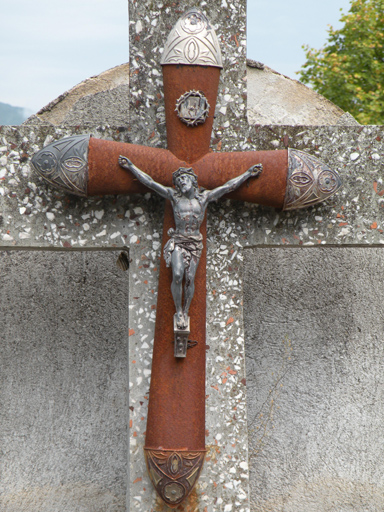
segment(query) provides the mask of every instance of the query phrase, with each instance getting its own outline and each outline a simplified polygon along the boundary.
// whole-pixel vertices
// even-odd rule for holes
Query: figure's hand
[[[126,169],[131,170],[133,166],[132,162],[126,157],[120,155],[118,161],[120,166]]]
[[[261,173],[263,169],[263,168],[262,164],[256,164],[248,169],[248,171],[247,171],[251,177],[258,177]]]

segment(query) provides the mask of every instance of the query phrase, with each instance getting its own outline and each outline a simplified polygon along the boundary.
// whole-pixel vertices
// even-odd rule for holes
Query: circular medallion
[[[338,188],[338,180],[334,173],[329,170],[325,170],[320,173],[320,174],[318,178],[319,187],[322,192],[326,193],[330,193]]]
[[[208,116],[210,106],[204,94],[199,91],[192,90],[182,95],[177,101],[175,110],[180,120],[189,126],[196,126],[205,122]]]
[[[171,503],[175,503],[182,499],[184,497],[185,491],[184,487],[180,484],[176,482],[174,482],[167,484],[164,488],[164,495]]]
[[[200,32],[205,28],[206,22],[202,14],[196,11],[193,11],[188,13],[182,22],[183,29],[188,33],[192,34],[196,34]]]
[[[55,156],[52,152],[48,151],[44,151],[43,150],[36,161],[38,165],[46,176],[49,176],[55,172],[57,168],[57,161]]]

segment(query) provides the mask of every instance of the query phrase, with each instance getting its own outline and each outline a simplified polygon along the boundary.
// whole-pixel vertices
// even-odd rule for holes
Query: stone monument
[[[98,141],[86,136],[67,137],[46,146],[31,159],[37,172],[51,184],[77,195],[84,196],[111,192],[128,193],[138,191],[135,180],[167,200],[164,232],[171,238],[165,242],[163,235],[163,251],[166,264],[173,272],[167,272],[163,264],[160,268],[159,289],[146,437],[144,450],[149,476],[158,494],[167,505],[173,508],[183,503],[191,493],[202,470],[204,458],[205,409],[204,405],[205,367],[206,269],[198,263],[205,260],[205,215],[208,204],[230,193],[241,199],[291,210],[316,204],[336,192],[341,185],[338,174],[310,155],[297,151],[208,153],[213,119],[217,90],[222,62],[220,46],[210,21],[200,10],[193,8],[186,11],[175,24],[165,44],[162,57],[168,150],[158,150],[139,145],[125,145]],[[187,348],[194,348],[187,362],[178,360],[187,356]],[[198,178],[209,187],[199,189]],[[192,303],[195,289],[200,301]],[[172,324],[174,349],[170,346]],[[168,186],[171,171],[174,187]],[[184,165],[194,165],[198,175],[190,168]],[[141,170],[130,159],[140,162]],[[130,174],[123,174],[117,163]],[[198,341],[189,341],[190,335]]]
[[[244,68],[238,56],[244,55],[244,4],[237,2],[206,13],[219,27],[232,77],[240,73],[233,86],[226,72],[222,79],[212,142],[216,149],[266,150],[283,149],[288,146],[315,155],[343,174],[344,190],[326,205],[291,213],[253,205],[210,205],[207,244],[207,312],[208,324],[207,379],[206,466],[184,510],[214,511],[280,510],[285,506],[293,510],[374,510],[382,508],[379,450],[369,451],[379,433],[381,378],[378,334],[373,326],[380,313],[381,297],[372,271],[381,269],[382,220],[380,164],[383,152],[380,127],[249,127],[238,113],[244,110]],[[27,127],[1,129],[1,237],[4,257],[40,254],[33,249],[118,248],[130,247],[129,327],[131,468],[129,502],[123,502],[124,486],[113,486],[113,481],[123,483],[123,465],[108,468],[109,485],[103,477],[97,486],[97,466],[84,467],[84,472],[74,471],[79,465],[54,443],[59,434],[56,412],[50,413],[48,390],[41,385],[40,413],[45,412],[47,434],[31,446],[22,471],[18,470],[24,445],[6,451],[8,476],[2,483],[1,503],[3,510],[106,510],[165,510],[164,505],[155,499],[141,456],[144,437],[150,374],[150,352],[155,316],[158,271],[160,262],[161,202],[153,196],[123,198],[117,197],[78,199],[50,190],[33,175],[28,160],[44,145],[79,132],[79,128]],[[157,36],[156,26],[172,25],[190,5],[178,2],[174,13],[167,5],[155,12],[151,3],[132,4],[131,23],[134,33],[131,42],[131,98],[140,115],[133,108],[128,130],[117,127],[93,127],[94,136],[161,147],[165,142],[161,100],[157,95],[160,74],[148,50]],[[72,401],[62,412],[78,407],[79,413],[72,421],[84,434],[84,441],[98,439],[90,426],[106,419],[101,412],[86,424],[81,406]],[[41,447],[48,447],[67,471],[46,474],[47,461],[35,458]],[[242,316],[242,255],[245,259],[245,306],[248,375],[245,381]],[[25,395],[30,380],[13,371],[11,382],[19,382],[19,396],[13,384],[6,390],[11,404]],[[20,422],[15,428],[16,438],[24,439],[31,434],[31,419],[19,404]],[[330,327],[317,338],[315,326],[330,325],[332,306],[341,304],[333,336],[329,336]],[[22,336],[8,331],[9,358],[1,357],[5,369],[9,367],[7,360],[18,362],[14,342]],[[342,285],[346,270],[350,275],[361,274],[357,287]],[[369,244],[374,247],[320,248],[309,247],[328,243],[343,245]],[[100,461],[92,447],[85,442],[84,459]],[[248,503],[248,434],[250,438],[251,499]],[[53,375],[58,376],[49,345],[45,350]],[[372,314],[370,323],[356,313],[367,309],[368,302]],[[124,409],[120,390],[112,400],[118,410]],[[118,373],[110,369],[105,378],[117,392],[116,381],[110,378]],[[297,280],[280,279],[286,269],[293,270]],[[28,369],[24,356],[26,376],[39,369],[32,361]],[[5,300],[2,309],[7,325],[12,325]],[[219,16],[234,18],[230,26],[218,23]],[[247,388],[250,415],[247,422],[245,396]],[[80,441],[68,428],[68,442]],[[112,447],[118,450],[124,437],[116,438]],[[11,446],[7,429],[3,445]],[[265,261],[274,267],[271,272],[261,264]],[[329,258],[327,251],[344,250]],[[125,360],[120,351],[113,350],[119,360]],[[56,281],[45,285],[57,291]],[[352,396],[345,393],[349,386],[355,390]],[[335,288],[335,295],[321,292]],[[330,397],[330,387],[337,385],[337,389]],[[107,367],[111,354],[103,358]],[[19,307],[12,314],[16,319]]]

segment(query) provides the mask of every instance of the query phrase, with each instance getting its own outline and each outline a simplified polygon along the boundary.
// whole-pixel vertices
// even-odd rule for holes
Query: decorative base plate
[[[149,475],[156,491],[161,498],[169,507],[174,508],[184,501],[191,492],[197,481],[203,466],[206,450],[200,451],[174,450],[153,450],[148,448],[144,448],[144,452]]]
[[[176,314],[174,316],[174,356],[177,358],[185,358],[187,354],[188,343],[188,339],[190,332],[190,318],[188,315],[188,326],[184,329],[180,329],[177,327]]]

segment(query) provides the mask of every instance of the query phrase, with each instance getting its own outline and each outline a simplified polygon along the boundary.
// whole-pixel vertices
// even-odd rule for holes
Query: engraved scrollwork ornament
[[[316,158],[311,155],[298,150],[288,149],[288,159],[289,167],[287,179],[287,184],[285,200],[283,210],[289,210],[307,207],[319,203],[335,193],[341,187],[341,181],[338,173],[330,169]]]
[[[154,450],[145,448],[145,455],[148,472],[156,491],[165,503],[172,508],[177,507],[191,492],[197,481],[203,466],[206,451],[162,450]]]
[[[193,8],[184,14],[171,31],[165,45],[161,61],[161,65],[176,64],[223,67],[220,47],[214,30],[206,16],[199,9]]]
[[[46,146],[43,150],[38,152],[31,160],[33,166],[40,176],[53,185],[69,193],[85,197],[87,196],[88,166],[88,148],[90,135],[81,135],[68,137],[52,143]]]

